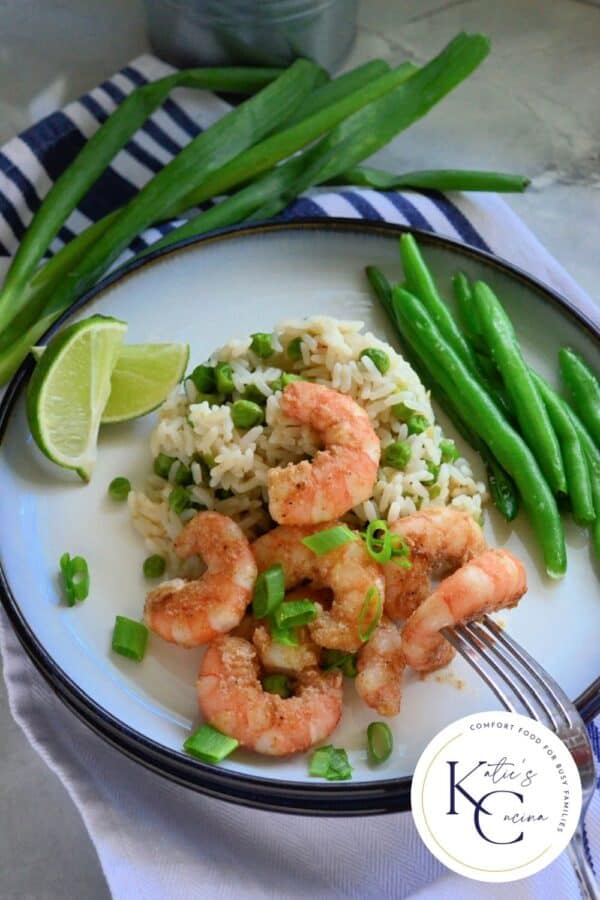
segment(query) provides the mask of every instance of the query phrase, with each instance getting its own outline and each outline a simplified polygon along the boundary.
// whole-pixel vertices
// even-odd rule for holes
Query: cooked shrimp
[[[401,635],[396,625],[384,617],[369,640],[359,651],[357,668],[358,672],[355,682],[357,692],[367,705],[383,716],[396,716],[400,709],[402,686],[402,678],[405,666]]]
[[[221,636],[210,643],[203,658],[197,682],[197,690],[200,708],[209,724],[239,741],[242,746],[260,753],[278,756],[305,751],[331,734],[339,722],[342,711],[342,675],[338,672],[324,673],[312,668],[297,674],[294,687],[295,695],[286,699],[264,691],[259,678],[260,669],[255,648],[244,639],[228,636]]]
[[[384,566],[386,586],[385,611],[392,619],[406,619],[431,592],[430,575],[439,577],[455,570],[485,550],[486,544],[482,530],[469,513],[452,507],[426,509],[398,520],[389,527],[391,531],[402,536],[410,548],[410,568],[403,568],[393,561]]]
[[[262,621],[257,623],[250,638],[258,652],[261,665],[267,672],[275,672],[291,675],[309,668],[318,667],[320,660],[320,649],[312,640],[307,627],[295,629],[299,644],[293,646],[276,642],[272,638],[270,628],[266,622]],[[285,600],[290,601],[307,599],[319,604],[320,609],[329,604],[331,595],[330,591],[309,586],[286,593]]]
[[[453,655],[452,647],[439,633],[441,629],[477,619],[486,613],[515,606],[527,588],[525,569],[521,562],[509,552],[501,549],[490,549],[477,556],[439,584],[437,588],[413,613],[404,627],[402,634],[402,648],[408,665],[421,672],[431,671],[447,664]]]
[[[149,593],[146,600],[144,615],[149,628],[166,640],[188,648],[206,643],[219,634],[225,633],[240,623],[250,600],[257,571],[250,545],[238,525],[231,519],[215,512],[208,511],[199,513],[185,525],[175,541],[175,550],[182,559],[197,553],[201,555],[208,569],[199,579],[189,581],[178,579],[163,583]]]
[[[269,510],[273,519],[281,524],[300,525],[324,522],[338,517],[370,497],[376,479],[380,456],[380,443],[367,414],[352,398],[322,385],[301,381],[289,384],[283,391],[280,403],[281,412],[290,419],[310,426],[322,441],[325,449],[318,452],[312,461],[304,461],[281,468],[270,468],[268,476]]]
[[[317,527],[279,526],[256,540],[251,546],[260,572],[279,562],[284,568],[286,588],[294,587],[307,578],[318,587],[328,587],[333,593],[333,601],[330,610],[321,609],[317,618],[308,626],[313,640],[320,646],[352,652],[358,650],[363,642],[359,634],[359,620],[368,592],[375,587],[383,601],[384,581],[378,565],[372,561],[361,539],[349,542],[319,557],[302,543],[302,538],[332,525]]]

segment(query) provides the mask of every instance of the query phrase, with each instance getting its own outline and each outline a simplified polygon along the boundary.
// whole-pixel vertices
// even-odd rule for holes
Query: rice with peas
[[[228,398],[203,398],[191,378],[175,389],[161,408],[151,438],[151,454],[165,478],[155,474],[149,478],[144,492],[132,491],[128,499],[134,523],[152,552],[164,555],[172,573],[195,574],[194,562],[181,563],[173,552],[173,541],[183,524],[200,509],[214,509],[235,519],[251,540],[274,525],[268,514],[267,473],[270,467],[282,466],[314,455],[320,447],[312,430],[285,419],[280,412],[281,378],[290,372],[352,396],[367,412],[384,450],[391,443],[402,441],[411,454],[402,470],[381,464],[371,498],[353,509],[345,518],[356,527],[380,517],[391,522],[425,507],[453,505],[480,517],[485,495],[484,485],[475,481],[468,462],[462,458],[446,461],[442,457],[444,434],[435,421],[428,394],[410,365],[387,344],[362,330],[364,323],[321,316],[280,323],[271,337],[272,353],[264,360],[251,348],[252,338],[231,341],[212,355],[207,365],[225,362],[231,366],[234,391]],[[230,401],[244,397],[264,405],[264,422],[244,430],[233,425]],[[370,357],[360,354],[371,347],[385,352],[390,366],[383,375]],[[181,497],[188,507],[180,511]]]

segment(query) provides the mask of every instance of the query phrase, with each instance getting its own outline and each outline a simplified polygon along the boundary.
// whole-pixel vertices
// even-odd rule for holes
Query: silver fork
[[[482,620],[450,629],[443,629],[442,634],[470,664],[488,685],[507,710],[531,717],[553,730],[566,745],[573,757],[579,771],[582,787],[582,810],[577,829],[567,849],[577,877],[583,900],[600,900],[600,892],[585,853],[583,825],[586,811],[593,795],[595,780],[595,766],[592,748],[585,725],[577,709],[559,686],[542,667],[489,617],[485,615]]]

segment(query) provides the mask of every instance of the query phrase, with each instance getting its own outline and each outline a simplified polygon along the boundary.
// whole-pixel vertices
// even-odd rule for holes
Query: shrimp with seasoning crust
[[[306,626],[295,629],[298,641],[296,645],[283,644],[273,640],[269,626],[265,619],[256,623],[250,639],[257,649],[261,665],[266,672],[273,672],[292,675],[305,669],[319,666],[321,654],[321,648],[314,643]],[[285,601],[308,600],[319,604],[320,610],[329,605],[331,595],[329,591],[308,586],[285,594]]]
[[[386,582],[385,605],[386,614],[393,619],[406,619],[431,592],[430,576],[439,577],[450,573],[483,552],[487,546],[482,530],[469,513],[452,507],[427,509],[397,520],[390,527],[391,533],[402,536],[410,551],[410,567],[404,569],[392,561],[383,567]]]
[[[315,587],[328,587],[334,595],[330,610],[320,608],[318,616],[308,627],[313,641],[322,647],[353,652],[359,649],[364,642],[360,634],[360,618],[368,594],[375,589],[383,603],[384,589],[384,580],[379,567],[370,557],[363,542],[358,538],[319,556],[302,543],[303,538],[337,524],[332,523],[319,527],[279,526],[254,541],[252,548],[260,573],[278,562],[283,566],[286,588],[293,588],[305,580],[311,581]]]
[[[242,746],[263,754],[278,756],[305,751],[329,736],[337,726],[342,714],[342,675],[338,672],[321,672],[317,669],[308,669],[298,673],[294,680],[294,696],[285,699],[264,690],[259,679],[260,669],[256,649],[245,639],[222,635],[210,643],[203,658],[197,682],[197,691],[200,709],[208,723],[225,734],[238,740]]]
[[[304,381],[288,384],[282,393],[280,407],[284,416],[311,427],[322,441],[325,449],[318,452],[312,460],[270,469],[268,475],[269,512],[275,521],[286,525],[304,525],[329,521],[343,515],[353,507],[369,498],[376,480],[381,451],[380,442],[365,410],[350,397],[324,386]]]
[[[402,633],[402,649],[408,665],[420,672],[432,671],[447,664],[454,654],[453,649],[440,633],[441,629],[469,622],[491,612],[515,606],[527,589],[526,573],[523,564],[509,552],[501,549],[491,549],[477,556],[439,584],[437,588],[413,613],[404,626]]]
[[[163,583],[149,593],[146,600],[144,615],[147,626],[165,640],[186,647],[192,647],[207,643],[217,635],[226,633],[239,624],[251,599],[257,569],[249,543],[239,526],[230,518],[215,512],[208,511],[199,513],[185,525],[175,541],[175,551],[183,559],[198,554],[202,557],[208,569],[198,580],[176,579]]]
[[[402,639],[398,627],[384,616],[368,641],[359,651],[357,666],[358,673],[355,680],[355,686],[358,694],[368,706],[385,716],[395,716],[400,712],[403,673],[405,668],[405,661],[402,649]]]

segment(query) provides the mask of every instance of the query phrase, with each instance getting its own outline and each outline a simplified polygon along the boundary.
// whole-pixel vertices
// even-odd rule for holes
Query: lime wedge
[[[123,345],[120,349],[116,365],[112,373],[110,395],[102,416],[102,424],[126,421],[146,414],[160,405],[175,385],[179,383],[184,376],[189,357],[189,348],[188,344],[166,343],[155,344]]]
[[[60,466],[75,470],[86,482],[90,478],[95,460],[97,438],[101,417],[110,393],[111,377],[127,327],[126,323],[116,319],[97,315],[67,327],[56,336],[45,350],[32,375],[27,392],[27,414],[30,430],[37,445],[47,457]]]

